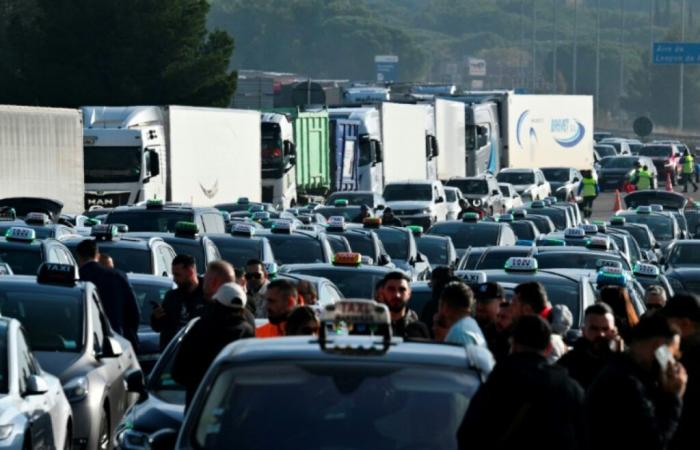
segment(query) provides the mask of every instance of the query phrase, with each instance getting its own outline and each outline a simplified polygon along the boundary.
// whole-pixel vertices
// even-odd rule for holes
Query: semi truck
[[[464,103],[441,99],[435,99],[434,107],[435,113],[435,126],[437,141],[440,150],[437,158],[437,178],[441,180],[448,180],[454,177],[463,177],[467,175],[465,129]]]
[[[84,184],[83,151],[82,147],[83,137],[82,117],[79,110],[50,108],[0,105],[0,175],[0,198],[17,197],[27,197],[46,198],[59,201],[63,204],[63,211],[70,213],[79,213],[83,211]]]
[[[91,106],[82,108],[84,123],[85,209],[133,204],[151,199],[206,205],[233,201],[242,196],[254,201],[261,199],[261,147],[260,113],[256,111],[178,106],[138,106],[116,107]]]
[[[262,164],[262,200],[286,208],[295,205],[302,199],[308,200],[328,194],[331,189],[330,155],[329,146],[329,120],[327,111],[309,112],[301,112],[296,109],[281,109],[274,112],[263,113],[261,117],[262,144],[261,148]]]
[[[477,175],[485,172],[496,173],[501,167],[520,168],[552,167],[558,166],[588,169],[593,168],[593,101],[591,96],[547,95],[529,95],[517,94],[512,91],[485,91],[481,92],[468,92],[464,95],[451,99],[462,101],[465,105],[467,168],[468,175]]]

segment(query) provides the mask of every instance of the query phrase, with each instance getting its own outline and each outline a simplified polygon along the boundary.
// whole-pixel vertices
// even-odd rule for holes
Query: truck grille
[[[99,206],[107,208],[111,208],[129,204],[130,192],[108,192],[106,193],[85,193],[85,210],[89,210],[93,206]]]

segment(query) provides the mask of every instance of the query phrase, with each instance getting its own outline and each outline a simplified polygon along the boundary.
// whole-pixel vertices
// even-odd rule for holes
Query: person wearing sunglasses
[[[255,318],[267,318],[267,310],[265,302],[266,296],[266,291],[269,284],[268,274],[262,261],[255,259],[251,259],[246,264],[245,276],[248,301],[254,308]]]

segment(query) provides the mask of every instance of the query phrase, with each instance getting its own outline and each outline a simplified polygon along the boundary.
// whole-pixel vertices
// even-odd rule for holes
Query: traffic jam
[[[455,176],[450,149],[419,136],[418,160],[400,160],[388,128],[374,138],[370,120],[385,116],[378,126],[391,127],[392,107],[424,120],[425,105],[386,104],[298,114],[219,112],[245,129],[235,139],[256,138],[256,159],[248,154],[227,179],[198,178],[218,162],[192,160],[194,150],[179,142],[172,116],[186,113],[175,107],[100,108],[84,108],[84,182],[77,197],[66,184],[41,193],[37,183],[0,201],[0,448],[77,449],[512,449],[531,444],[548,449],[696,449],[700,370],[700,206],[688,191],[698,174],[692,151],[679,141],[635,142],[622,138],[589,135],[572,153],[570,164],[556,157],[539,169],[518,154],[483,154],[480,129],[461,139],[460,165]],[[173,127],[147,125],[107,128],[119,112],[126,121],[149,113]],[[323,124],[324,148],[305,145],[302,130]],[[473,172],[474,157],[496,164],[496,169]],[[329,180],[321,195],[311,187],[320,173]],[[135,154],[124,142],[126,135],[139,136]],[[215,125],[204,125],[210,139],[219,140]],[[311,151],[333,153],[333,158],[312,159]],[[311,175],[313,160],[327,168]],[[19,116],[42,113],[9,108]],[[159,144],[163,131],[174,133]]]

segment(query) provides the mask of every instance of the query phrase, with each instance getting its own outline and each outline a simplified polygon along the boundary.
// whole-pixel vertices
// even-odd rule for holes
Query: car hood
[[[434,203],[427,201],[390,201],[386,203],[387,208],[388,207],[399,210],[408,209],[414,209],[427,208],[431,207]]]
[[[146,400],[133,406],[123,420],[130,422],[135,430],[140,432],[151,433],[163,429],[170,428],[175,430],[179,430],[184,419],[184,405],[173,404],[165,402],[153,395],[149,395]]]
[[[41,368],[59,378],[62,383],[64,383],[72,378],[77,370],[76,363],[80,360],[83,355],[76,353],[39,351],[35,351],[34,353],[40,364]]]

